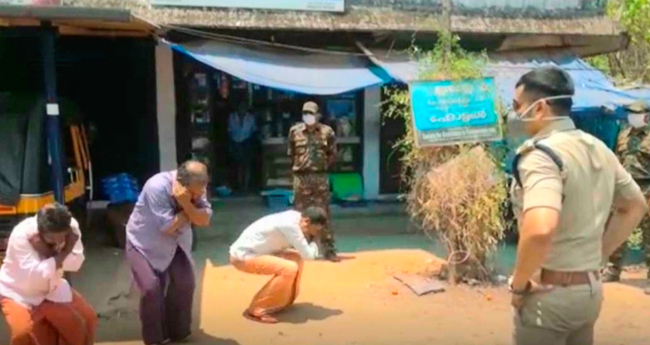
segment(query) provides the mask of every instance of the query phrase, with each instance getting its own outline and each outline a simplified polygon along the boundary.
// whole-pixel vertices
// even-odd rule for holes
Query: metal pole
[[[55,56],[56,32],[49,22],[42,24],[41,45],[41,49],[43,62],[44,89],[46,97],[46,107],[45,111],[46,123],[46,133],[48,152],[48,159],[51,169],[52,183],[52,187],[56,201],[62,204],[65,204],[64,193],[64,173],[63,168],[61,131],[60,124],[59,107],[57,99],[56,80],[56,65]]]

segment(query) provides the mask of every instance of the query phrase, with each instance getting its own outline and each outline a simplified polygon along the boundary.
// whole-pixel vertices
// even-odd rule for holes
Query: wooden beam
[[[41,25],[41,21],[36,19],[20,18],[10,18],[4,17],[6,18],[0,18],[0,26],[10,27],[14,27],[29,26],[27,27],[39,26]]]
[[[113,22],[94,20],[75,19],[73,20],[56,20],[52,22],[56,25],[67,25],[77,27],[97,29],[110,30],[118,30],[133,31],[137,30],[142,31],[150,31],[155,30],[155,27],[149,26],[142,22]]]
[[[151,36],[151,32],[141,31],[129,31],[121,30],[117,31],[97,30],[93,30],[85,28],[63,25],[59,25],[58,27],[60,35],[77,36],[104,37],[133,37],[142,38]]]

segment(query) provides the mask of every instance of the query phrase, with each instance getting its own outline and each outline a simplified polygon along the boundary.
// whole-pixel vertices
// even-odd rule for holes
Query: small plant
[[[403,88],[391,87],[384,89],[386,100],[385,115],[392,118],[402,119],[406,124],[406,135],[396,143],[394,148],[403,154],[402,178],[407,188],[406,196],[408,212],[428,236],[440,238],[447,250],[450,282],[455,283],[461,279],[478,279],[484,281],[491,279],[492,272],[487,264],[488,254],[494,251],[498,242],[502,239],[506,225],[502,216],[502,206],[507,197],[507,191],[504,174],[495,155],[500,152],[480,143],[422,148],[415,147],[415,135],[413,131],[409,92]],[[431,51],[422,51],[415,47],[410,50],[411,55],[420,65],[419,80],[455,80],[481,78],[488,61],[487,55],[467,52],[460,47],[458,36],[443,32],[436,46]]]
[[[641,229],[637,228],[632,234],[626,243],[628,248],[634,250],[642,249],[643,239],[643,234]]]

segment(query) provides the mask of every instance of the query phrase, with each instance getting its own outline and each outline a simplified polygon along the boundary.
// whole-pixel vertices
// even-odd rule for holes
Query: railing
[[[453,12],[457,14],[472,15],[518,17],[567,17],[600,15],[605,12],[608,0],[452,0]],[[357,6],[392,8],[396,10],[409,10],[433,12],[441,12],[443,0],[346,0],[346,5]]]

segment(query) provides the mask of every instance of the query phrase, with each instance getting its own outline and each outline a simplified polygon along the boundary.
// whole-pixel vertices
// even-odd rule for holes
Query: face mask
[[[646,114],[632,114],[628,115],[628,122],[632,127],[637,128],[641,128],[647,126],[648,124],[646,120]]]
[[[316,119],[315,115],[311,114],[303,114],[303,121],[305,124],[310,126],[315,124],[316,123]]]
[[[529,136],[525,128],[525,122],[521,120],[519,114],[512,110],[507,114],[506,124],[507,130],[507,137],[512,141],[517,141],[517,142],[526,140]]]
[[[535,121],[537,120],[529,118],[529,114],[536,105],[541,102],[550,100],[572,98],[572,95],[562,95],[560,96],[547,97],[538,100],[533,103],[520,114],[513,110],[508,113],[507,120],[507,132],[509,138],[516,139],[525,139],[531,136],[526,130],[525,122]],[[545,117],[542,121],[555,121],[567,118],[569,116],[556,116],[552,117]]]

